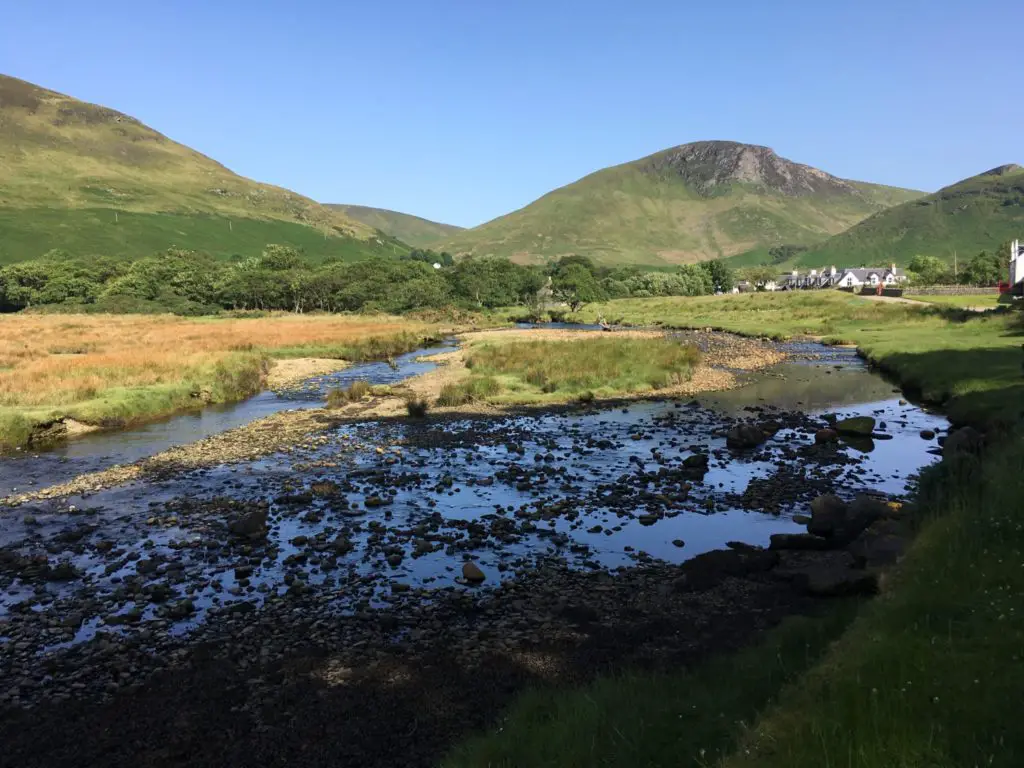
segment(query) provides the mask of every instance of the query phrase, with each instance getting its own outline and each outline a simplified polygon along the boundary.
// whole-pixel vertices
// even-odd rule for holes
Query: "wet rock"
[[[936,434],[933,430],[925,429],[921,430],[919,434],[922,439],[929,441],[935,438]]]
[[[796,582],[809,594],[821,597],[834,597],[875,594],[878,588],[877,575],[871,572],[832,564],[808,568]]]
[[[387,557],[388,564],[392,567],[397,567],[402,564],[404,557],[400,554],[393,554]]]
[[[229,522],[228,527],[230,532],[238,536],[254,538],[265,537],[267,534],[267,518],[268,514],[266,509],[256,509],[256,510],[237,518]]]
[[[184,599],[171,606],[167,611],[167,616],[174,620],[181,620],[189,617],[195,613],[196,609],[191,599]]]
[[[46,575],[47,580],[55,582],[71,581],[77,579],[80,575],[78,571],[71,562],[63,561],[54,566],[49,568]]]
[[[847,503],[833,494],[826,494],[817,497],[811,503],[811,520],[807,525],[807,530],[811,534],[828,538],[832,536],[836,530],[843,527],[847,519]]]
[[[688,469],[704,469],[708,467],[709,463],[709,455],[697,453],[686,457],[683,461],[683,466]]]
[[[482,570],[473,562],[465,562],[462,567],[462,576],[469,584],[477,584],[481,583],[485,580],[486,576]]]
[[[822,537],[810,534],[791,534],[781,533],[770,536],[770,549],[775,550],[825,550],[831,547],[830,541]]]
[[[726,443],[729,448],[737,450],[746,450],[758,447],[766,441],[768,436],[758,427],[751,424],[738,424],[729,429],[726,436]]]
[[[681,548],[685,546],[685,542],[680,539],[676,539],[672,541],[673,545],[678,548]]]
[[[852,436],[869,437],[874,433],[875,429],[876,421],[873,417],[867,416],[858,416],[838,420],[835,425],[835,429],[839,434]]]
[[[684,591],[690,590],[703,591],[713,587],[728,577],[738,577],[770,570],[779,562],[778,553],[764,550],[715,550],[698,555],[680,566],[681,577],[673,582],[674,589]]]
[[[978,454],[984,446],[984,436],[971,426],[964,426],[949,434],[942,444],[943,458],[947,459],[962,454]]]
[[[836,442],[838,439],[838,433],[835,429],[829,428],[823,428],[815,431],[815,444],[830,444]]]

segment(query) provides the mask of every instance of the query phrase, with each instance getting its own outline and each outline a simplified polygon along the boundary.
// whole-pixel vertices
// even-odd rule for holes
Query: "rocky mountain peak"
[[[858,194],[857,188],[847,182],[815,168],[793,162],[781,157],[768,147],[728,141],[702,141],[679,146],[652,156],[642,161],[644,171],[656,175],[670,175],[679,177],[691,188],[704,198],[714,196],[737,184],[750,185],[771,193],[792,197],[840,194]]]

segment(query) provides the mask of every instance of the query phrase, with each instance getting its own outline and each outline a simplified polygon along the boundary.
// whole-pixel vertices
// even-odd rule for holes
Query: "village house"
[[[1010,287],[1017,293],[1021,292],[1018,286],[1024,282],[1024,245],[1019,240],[1015,240],[1010,243],[1009,264]]]
[[[881,285],[887,287],[899,285],[907,280],[906,272],[893,264],[886,268],[865,268],[845,269],[843,273],[835,283],[836,287],[843,288],[857,288],[866,286],[873,287]]]

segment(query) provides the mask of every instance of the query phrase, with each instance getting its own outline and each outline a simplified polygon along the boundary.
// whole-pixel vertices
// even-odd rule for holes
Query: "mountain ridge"
[[[414,247],[425,247],[433,245],[447,237],[463,231],[464,227],[438,222],[411,214],[382,208],[350,204],[326,203],[327,208],[339,211],[351,218],[361,222]]]
[[[913,199],[925,193],[844,179],[782,157],[767,147],[728,141],[700,141],[669,148],[640,159],[602,169],[548,193],[524,207],[446,240],[440,246],[455,253],[508,256],[518,261],[537,262],[578,252],[604,263],[670,264],[695,262],[779,244],[820,242],[895,202]]]

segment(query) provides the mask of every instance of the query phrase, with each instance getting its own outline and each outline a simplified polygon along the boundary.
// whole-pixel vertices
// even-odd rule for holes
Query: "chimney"
[[[835,265],[830,266],[830,272],[829,274],[834,277],[837,273],[837,269]]]
[[[799,276],[799,274],[798,270],[794,269],[791,273],[792,277],[794,277],[794,278]]]
[[[895,274],[897,268],[895,263],[892,263],[890,266],[890,271]]]

